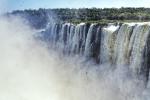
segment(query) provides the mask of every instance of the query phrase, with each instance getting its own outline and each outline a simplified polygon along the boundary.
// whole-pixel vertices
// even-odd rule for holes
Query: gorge
[[[0,73],[1,74],[0,81],[1,83],[0,88],[0,99],[3,100],[149,100],[150,96],[150,30],[150,22],[143,22],[148,20],[149,16],[144,17],[149,10],[148,8],[143,14],[143,8],[136,9],[132,8],[123,8],[119,9],[80,9],[79,10],[78,14],[83,16],[75,16],[74,14],[78,9],[53,9],[57,12],[56,17],[54,13],[48,13],[52,9],[47,10],[41,9],[37,11],[36,10],[14,11],[14,13],[3,15],[5,16],[0,17],[0,48],[1,52]],[[124,10],[127,12],[129,11],[127,19],[136,18],[136,22],[132,23],[132,19],[130,22],[122,21],[124,22],[119,22],[122,17],[120,16]],[[142,13],[143,15],[141,21],[137,22],[139,17],[138,12]],[[132,11],[137,13],[132,17]],[[93,22],[94,15],[97,22]],[[80,21],[75,24],[76,19]],[[108,22],[116,20],[117,19],[119,20],[114,22]],[[101,18],[100,23],[97,19]],[[93,10],[93,14],[89,12]],[[104,16],[96,16],[100,14]],[[87,10],[88,13],[83,13]],[[112,11],[110,15],[108,13]]]

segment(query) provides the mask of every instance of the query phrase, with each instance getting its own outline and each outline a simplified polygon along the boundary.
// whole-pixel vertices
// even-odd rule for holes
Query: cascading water
[[[115,45],[115,61],[117,65],[128,65],[129,63],[129,59],[130,55],[129,54],[129,49],[128,51],[129,47],[130,37],[131,37],[133,29],[133,26],[130,26],[126,24],[125,24],[121,26],[118,32]]]
[[[118,25],[117,27],[111,26],[107,26],[109,27],[102,28],[101,35],[101,40],[100,38],[101,42],[100,52],[101,50],[100,55],[100,63],[103,64],[104,63],[113,64],[114,58],[114,52],[115,40],[116,40]]]
[[[133,35],[132,33],[130,44],[129,45],[131,49],[132,47],[131,51],[130,62],[130,68],[133,72],[134,73],[138,74],[142,74],[146,75],[145,78],[148,78],[149,69],[148,66],[144,66],[145,57],[146,58],[147,58],[148,54],[147,57],[146,54],[144,58],[144,55],[143,57],[145,51],[147,50],[143,48],[146,48],[144,47],[148,45],[147,42],[150,32],[150,26],[148,25],[141,25],[143,26],[137,25],[133,31]],[[149,62],[146,63],[149,64]]]
[[[53,41],[49,43],[55,44],[54,46],[60,47],[66,54],[73,55],[73,54],[82,56],[89,60],[92,59],[97,63],[102,64],[109,64],[109,65],[118,67],[120,66],[124,66],[126,67],[132,72],[133,76],[140,77],[142,76],[143,81],[148,81],[149,73],[149,44],[150,28],[149,24],[137,25],[124,24],[120,26],[111,25],[105,26],[97,24],[91,24],[82,23],[77,25],[69,24],[71,23],[67,23],[63,24],[54,24],[51,26],[50,24],[48,28],[47,27],[48,32],[51,32],[49,36],[47,36]],[[63,26],[61,27],[57,28],[59,27],[57,26]]]
[[[89,57],[94,57],[98,59],[99,55],[100,47],[100,38],[99,40],[100,36],[100,30],[99,32],[100,28],[97,24],[92,24],[89,29],[86,40],[85,48],[85,52],[84,52],[86,57],[91,58]]]
[[[77,25],[69,23],[57,23],[49,24],[46,28],[42,30],[41,34],[36,34],[40,31],[30,29],[31,28],[24,24],[21,19],[12,17],[12,19],[0,19],[0,45],[1,54],[0,59],[1,59],[0,66],[0,100],[94,100],[149,100],[150,96],[149,94],[150,88],[149,63],[150,65],[150,38],[150,25],[144,24],[131,25],[127,23],[120,26],[118,24],[117,26],[110,24],[106,26],[98,24],[92,24],[82,23]]]

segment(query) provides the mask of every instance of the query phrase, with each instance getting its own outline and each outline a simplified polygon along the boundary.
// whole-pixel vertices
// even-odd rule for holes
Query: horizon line
[[[115,9],[128,8],[142,8],[149,9],[150,7],[77,7],[79,8],[72,7],[74,8],[66,7],[61,7],[51,8],[47,8],[42,7],[38,8],[32,8],[18,9],[14,9],[10,11],[24,10],[34,10],[47,9],[94,9],[92,8],[99,9]]]

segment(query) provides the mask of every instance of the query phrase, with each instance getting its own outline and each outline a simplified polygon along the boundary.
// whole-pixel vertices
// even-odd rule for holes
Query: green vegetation
[[[67,9],[51,9],[53,13],[55,13],[58,17],[60,19],[64,21],[69,21],[67,20],[71,21],[70,20],[74,22],[78,22],[79,21],[83,22],[84,20],[84,22],[89,21],[101,21],[103,22],[108,21],[112,22],[110,21],[127,21],[125,20],[131,21],[129,20],[134,21],[146,21],[150,20],[150,8],[119,8],[121,9],[115,8],[106,8],[102,9],[98,8],[90,8],[74,9],[69,9],[65,8]]]
[[[150,21],[150,8],[103,8],[105,9],[97,8],[86,8],[76,9],[62,8],[64,9],[58,8],[60,9],[46,9],[32,10],[28,10],[20,11],[18,10],[11,13],[12,14],[16,15],[20,15],[28,19],[33,25],[34,26],[38,28],[45,26],[48,21],[52,18],[58,21],[69,22],[75,23],[76,24],[81,22],[92,23],[98,23],[103,24],[110,23],[127,22],[137,22]]]

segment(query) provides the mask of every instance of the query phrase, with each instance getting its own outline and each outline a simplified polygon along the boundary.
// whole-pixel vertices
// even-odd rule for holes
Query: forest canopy
[[[27,18],[32,25],[33,26],[37,28],[40,28],[45,26],[50,19],[51,18],[52,18],[58,21],[69,22],[75,23],[86,22],[93,23],[98,23],[121,22],[125,22],[125,21],[129,22],[150,21],[150,8],[102,8],[89,8],[71,9],[67,8],[49,9],[43,9],[41,8],[37,10],[27,9],[29,10],[17,10],[12,12],[11,14],[16,15],[20,15],[25,18]]]

